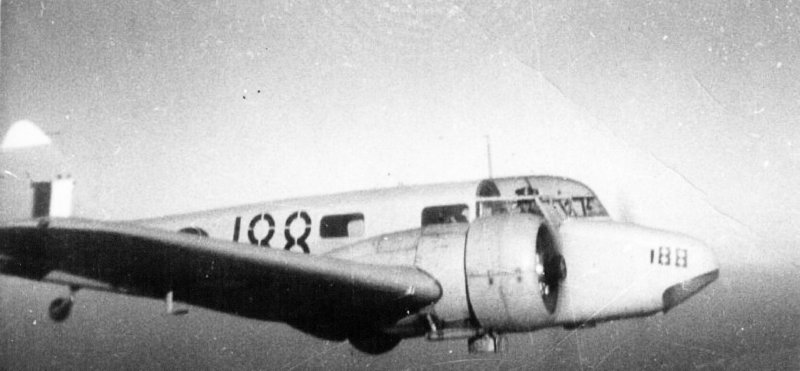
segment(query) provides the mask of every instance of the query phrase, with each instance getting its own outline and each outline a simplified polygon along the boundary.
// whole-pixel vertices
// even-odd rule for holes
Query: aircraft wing
[[[439,283],[429,275],[413,267],[365,264],[322,256],[314,256],[143,227],[130,223],[106,222],[82,219],[41,218],[0,224],[0,258],[5,258],[0,272],[33,279],[43,279],[57,271],[106,284],[109,290],[132,295],[162,298],[171,291],[175,300],[239,316],[285,322],[307,332],[326,338],[344,338],[345,326],[391,323],[438,300],[443,295]]]

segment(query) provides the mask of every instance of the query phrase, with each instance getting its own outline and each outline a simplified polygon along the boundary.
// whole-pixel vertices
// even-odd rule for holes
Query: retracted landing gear
[[[51,319],[55,322],[62,322],[68,318],[71,312],[72,307],[75,299],[74,296],[79,287],[75,286],[70,286],[70,292],[68,297],[60,297],[53,300],[50,305],[48,309],[48,314]]]
[[[501,353],[506,351],[507,345],[506,339],[501,335],[493,333],[487,333],[469,338],[468,343],[469,354],[482,353]]]
[[[183,308],[179,309],[175,308],[173,296],[174,296],[173,291],[168,291],[165,297],[166,314],[170,315],[179,316],[183,315],[188,314],[188,309]]]
[[[368,354],[375,355],[381,354],[389,351],[396,347],[400,343],[401,339],[400,337],[384,333],[376,329],[368,328],[370,329],[356,329],[352,331],[349,337],[350,343],[358,350]]]

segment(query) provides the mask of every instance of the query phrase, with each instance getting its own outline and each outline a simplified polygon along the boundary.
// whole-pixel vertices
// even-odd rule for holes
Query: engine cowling
[[[465,270],[468,300],[471,312],[481,328],[498,332],[510,332],[527,331],[546,326],[554,321],[562,283],[567,273],[566,263],[558,250],[558,239],[552,228],[539,216],[527,214],[477,219],[468,230],[465,252]]]
[[[558,237],[543,218],[530,214],[509,214],[477,219],[470,224],[433,225],[419,230],[412,230],[385,235],[340,249],[329,256],[375,264],[414,265],[437,279],[442,289],[443,297],[429,309],[385,329],[389,333],[405,337],[418,336],[426,332],[431,339],[471,337],[484,332],[506,333],[527,331],[553,324],[558,308],[562,281],[566,276],[566,264],[558,248]]]
[[[606,220],[566,220],[555,230],[543,217],[530,214],[510,214],[479,218],[470,223],[437,225],[380,236],[335,251],[329,256],[375,264],[412,265],[436,278],[442,290],[442,298],[429,307],[380,329],[386,334],[403,338],[425,335],[431,340],[470,338],[470,348],[489,337],[494,343],[492,347],[474,346],[482,351],[498,348],[497,334],[524,332],[551,326],[588,327],[601,322],[648,315],[671,309],[699,291],[719,277],[718,266],[711,250],[701,242],[681,234]]]

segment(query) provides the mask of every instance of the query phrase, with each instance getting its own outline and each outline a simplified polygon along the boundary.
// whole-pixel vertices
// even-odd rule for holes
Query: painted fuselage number
[[[288,216],[284,223],[284,231],[285,243],[283,247],[286,250],[290,250],[295,246],[299,246],[305,254],[309,254],[310,250],[306,241],[311,233],[311,219],[308,213],[304,211],[296,211]],[[269,213],[265,213],[255,215],[250,219],[247,230],[248,241],[254,245],[266,247],[271,247],[270,242],[275,234],[276,224],[274,219]],[[242,216],[237,216],[235,220],[233,235],[233,242],[239,242],[240,232],[242,221]],[[292,233],[292,225],[298,223],[304,223],[303,232],[296,236]],[[257,237],[256,227],[265,223],[267,230],[266,234]]]
[[[673,249],[669,247],[662,246],[657,249],[650,249],[650,263],[655,264],[668,266],[673,265],[677,267],[686,268],[688,264],[688,252],[686,249],[678,248]]]

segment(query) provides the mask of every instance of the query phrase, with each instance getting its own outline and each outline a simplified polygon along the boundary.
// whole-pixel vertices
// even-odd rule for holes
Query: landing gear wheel
[[[468,339],[468,350],[470,354],[483,353],[504,353],[507,349],[507,342],[504,336],[494,333],[486,333],[486,334],[475,336]]]
[[[350,343],[358,350],[371,355],[376,355],[388,352],[397,346],[400,342],[402,338],[395,336],[386,334],[376,330],[365,331],[357,331],[349,336]]]
[[[62,322],[70,315],[73,302],[72,297],[60,297],[53,300],[50,305],[48,311],[49,316],[53,321],[58,322]]]

